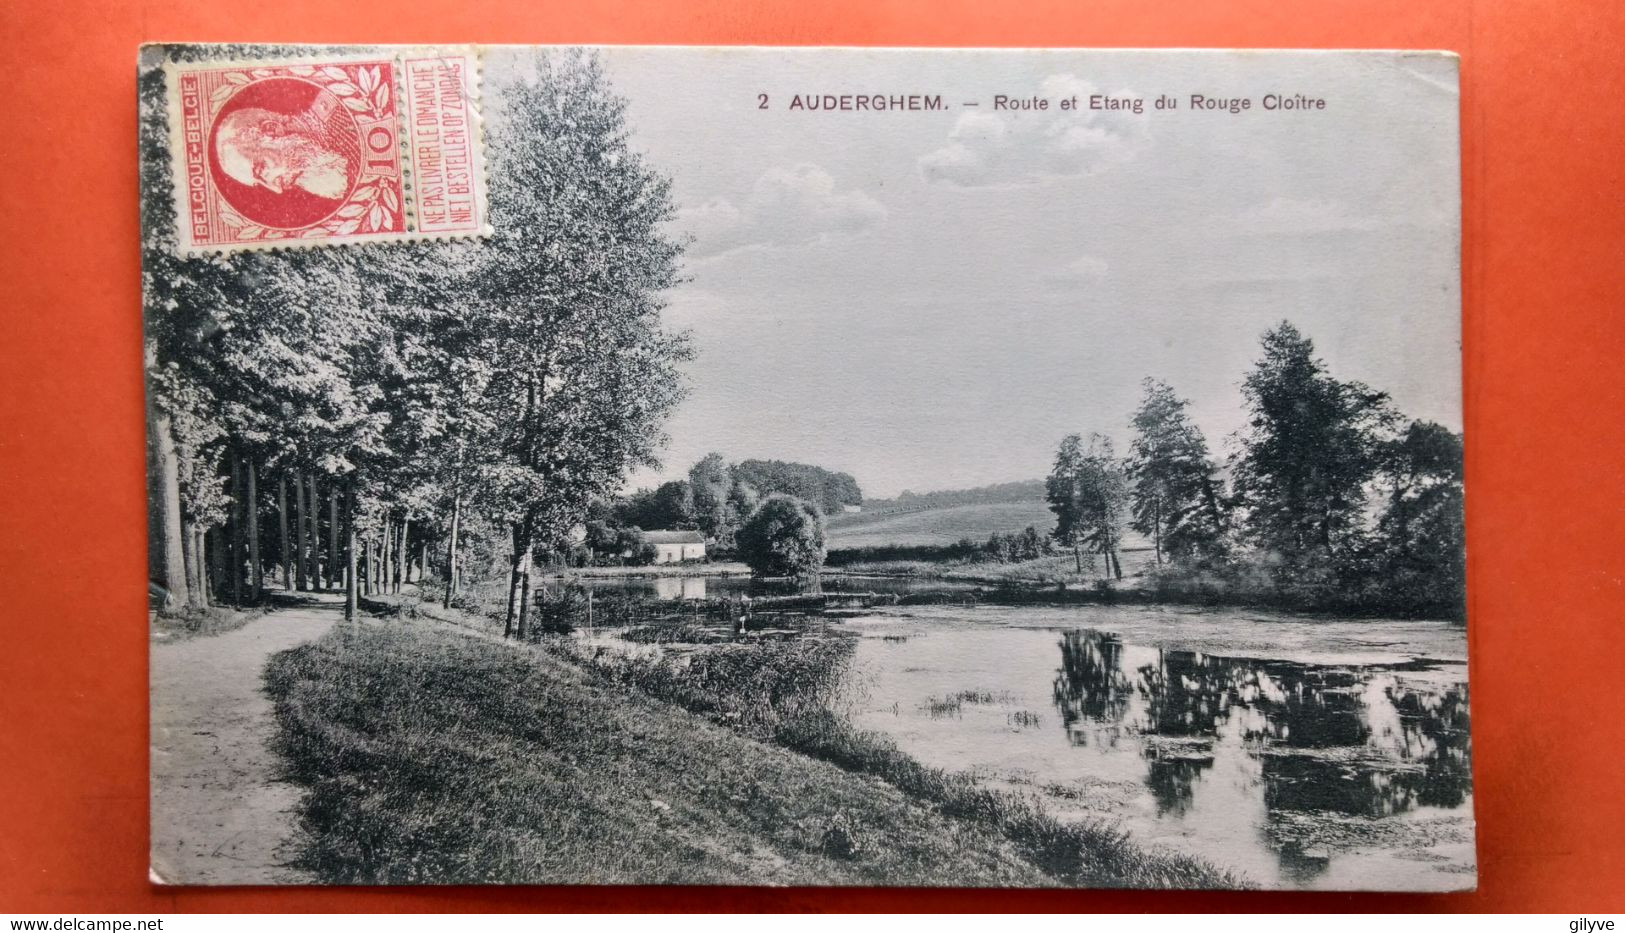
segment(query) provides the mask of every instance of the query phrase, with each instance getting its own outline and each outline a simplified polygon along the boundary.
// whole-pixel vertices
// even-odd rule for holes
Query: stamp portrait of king
[[[248,219],[283,228],[303,227],[336,210],[349,195],[361,170],[361,151],[356,121],[332,92],[298,80],[272,79],[249,86],[229,100],[214,124],[209,152],[214,179],[228,202]]]
[[[183,248],[241,248],[287,241],[392,237],[409,230],[395,88],[396,62],[385,60],[366,62],[307,63],[230,67],[176,67],[173,87],[182,129],[176,148],[177,188],[181,210]]]

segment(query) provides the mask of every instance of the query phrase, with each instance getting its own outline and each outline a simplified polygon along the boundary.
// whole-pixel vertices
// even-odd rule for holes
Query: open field
[[[830,517],[827,532],[827,542],[830,549],[869,547],[892,545],[948,545],[966,537],[984,541],[990,534],[1020,532],[1030,525],[1046,535],[1054,525],[1054,515],[1043,500],[1013,502],[973,504],[923,509],[919,511],[900,511],[840,514]]]
[[[877,548],[945,548],[965,539],[981,543],[994,533],[1015,534],[1030,526],[1047,536],[1054,527],[1054,516],[1044,500],[1028,499],[1019,501],[924,507],[908,511],[896,510],[835,515],[828,520],[827,541],[830,552]],[[831,566],[841,572],[936,577],[996,583],[1087,583],[1104,577],[1103,561],[1098,555],[1084,554],[1081,574],[1070,551],[1033,560],[1013,563],[940,558],[934,555],[870,555],[850,554],[832,559]],[[1153,565],[1153,555],[1145,537],[1125,527],[1119,559],[1125,576],[1135,576]]]

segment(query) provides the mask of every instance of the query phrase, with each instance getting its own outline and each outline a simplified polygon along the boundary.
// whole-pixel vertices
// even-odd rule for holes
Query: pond
[[[988,605],[950,599],[940,604],[887,606],[822,620],[815,630],[857,636],[846,714],[858,727],[884,733],[923,764],[970,773],[990,787],[1036,796],[1060,818],[1114,821],[1143,843],[1202,857],[1270,888],[1437,890],[1471,887],[1475,869],[1465,628],[1445,622],[1311,618],[1280,613],[1137,606]],[[691,576],[584,580],[593,591],[661,601],[780,596],[813,590],[732,577]],[[946,589],[939,581],[826,578],[823,591],[913,594]]]
[[[929,607],[890,610],[846,623],[862,633],[855,665],[861,684],[848,714],[858,726],[886,733],[915,758],[937,767],[972,772],[989,785],[1040,796],[1049,810],[1063,817],[1116,820],[1140,841],[1203,857],[1268,887],[1431,890],[1470,887],[1475,867],[1464,629],[1446,623],[1302,620],[1280,615],[1111,607]]]

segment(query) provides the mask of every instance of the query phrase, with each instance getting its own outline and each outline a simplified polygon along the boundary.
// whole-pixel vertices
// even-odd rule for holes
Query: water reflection
[[[656,577],[651,582],[654,597],[661,600],[704,600],[707,595],[707,582],[704,576],[670,576],[668,577]]]
[[[1422,806],[1455,807],[1464,803],[1471,791],[1468,696],[1465,684],[1444,685],[1404,676],[1429,670],[1425,663],[1376,667],[1328,666],[1210,655],[1191,651],[1127,648],[1115,634],[1091,630],[1064,632],[1052,694],[1071,744],[1110,749],[1135,741],[1146,766],[1144,780],[1161,816],[1184,817],[1202,792],[1202,782],[1220,754],[1231,753],[1251,762],[1244,771],[1257,776],[1283,874],[1300,882],[1324,869],[1327,859],[1295,842],[1275,824],[1290,824],[1295,814],[1372,818],[1396,816]]]
[[[741,575],[674,575],[639,576],[583,576],[566,578],[555,585],[594,593],[666,601],[754,598],[832,593],[870,593],[905,594],[924,591],[935,592],[973,589],[970,584],[893,578],[826,575],[798,580],[775,579],[763,580]]]

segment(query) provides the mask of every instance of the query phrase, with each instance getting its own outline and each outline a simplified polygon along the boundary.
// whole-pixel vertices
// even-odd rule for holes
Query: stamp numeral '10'
[[[171,101],[171,147],[175,172],[178,246],[183,253],[472,235],[487,233],[478,99],[478,58],[473,50],[433,50],[356,59],[174,64],[168,66]]]

